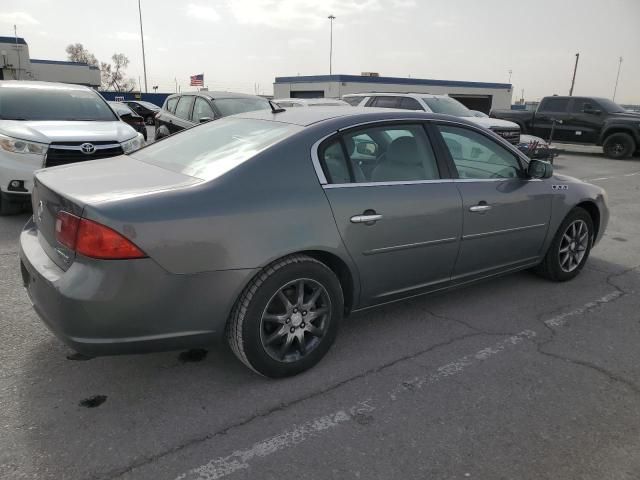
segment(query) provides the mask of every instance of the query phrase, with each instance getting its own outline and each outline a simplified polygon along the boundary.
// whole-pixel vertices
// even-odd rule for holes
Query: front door
[[[543,244],[547,234],[551,211],[552,194],[546,182],[527,178],[518,156],[480,130],[460,126],[440,125],[439,129],[460,178],[455,183],[463,199],[463,230],[459,256],[454,269],[453,281],[461,282],[534,263],[541,257]]]
[[[574,143],[597,143],[600,131],[604,122],[602,107],[591,99],[587,98],[574,97],[570,105],[570,111],[571,115],[568,123],[568,134],[565,140]]]
[[[533,134],[542,138],[546,141],[549,140],[553,131],[552,140],[562,141],[566,141],[571,136],[567,131],[569,127],[570,114],[568,110],[570,98],[566,97],[545,97],[535,113]]]
[[[429,138],[422,123],[381,124],[350,131],[333,138],[321,147],[319,156],[326,172],[329,184],[324,187],[342,238],[359,271],[361,287],[361,305],[366,306],[438,288],[449,283],[452,269],[458,252],[462,223],[460,195],[451,179],[442,180],[441,167],[436,160]],[[362,171],[357,149],[376,155],[377,161],[374,168]],[[363,139],[369,139],[365,149]]]

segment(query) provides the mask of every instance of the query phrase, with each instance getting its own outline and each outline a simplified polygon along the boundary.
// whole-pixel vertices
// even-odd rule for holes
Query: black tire
[[[155,133],[154,139],[157,141],[168,136],[170,134],[167,128],[163,126],[156,128]]]
[[[636,145],[632,136],[626,133],[615,133],[608,136],[603,143],[603,151],[606,157],[617,159],[624,159],[630,157],[636,149]]]
[[[11,203],[3,200],[0,196],[0,216],[16,215],[22,212],[25,205],[18,203]]]
[[[559,228],[542,262],[533,270],[539,275],[550,280],[558,282],[562,282],[570,280],[576,277],[580,272],[588,259],[594,239],[594,228],[592,219],[588,212],[580,207],[575,207],[565,218]],[[568,229],[576,222],[583,222],[587,229],[586,248],[582,257],[571,271],[566,271],[561,262],[561,246],[565,240],[563,238]]]
[[[302,255],[291,255],[272,263],[263,269],[246,287],[237,301],[227,325],[226,335],[232,350],[243,363],[256,372],[267,377],[279,378],[298,374],[312,367],[320,361],[328,351],[335,340],[344,310],[343,292],[339,281],[333,272],[324,264],[312,258]],[[268,316],[268,310],[284,287],[300,280],[311,282],[324,288],[323,298],[328,299],[322,322],[323,333],[321,337],[311,334],[311,339],[315,342],[312,349],[304,354],[300,349],[301,345],[297,342],[299,359],[276,359],[265,344],[265,324],[262,316]],[[288,325],[277,326],[280,330],[292,328],[291,332],[293,337],[293,315],[285,321]],[[284,332],[282,339],[282,346],[290,335]],[[303,331],[302,338],[310,338]],[[288,343],[290,349],[295,343]],[[301,313],[296,313],[298,321]],[[298,323],[295,328],[301,328]],[[285,312],[284,316],[291,315]]]

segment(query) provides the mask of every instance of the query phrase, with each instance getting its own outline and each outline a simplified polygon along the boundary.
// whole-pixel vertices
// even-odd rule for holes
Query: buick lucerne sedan
[[[328,352],[344,316],[374,306],[458,286],[517,270],[532,269],[552,281],[569,281],[581,271],[594,244],[602,237],[609,217],[605,192],[599,187],[553,173],[550,163],[532,160],[495,133],[460,118],[426,113],[362,108],[315,108],[250,112],[206,123],[125,156],[37,171],[32,198],[34,215],[20,235],[23,282],[37,312],[49,328],[76,351],[90,356],[202,347],[225,338],[239,359],[260,374],[273,377],[293,375],[312,367]]]

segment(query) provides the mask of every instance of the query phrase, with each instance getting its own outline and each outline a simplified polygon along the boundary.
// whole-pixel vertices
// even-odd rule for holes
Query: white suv
[[[144,138],[130,126],[121,121],[100,95],[88,87],[66,84],[31,81],[0,81],[0,215],[18,213],[30,200],[34,171],[42,168],[82,161],[100,159],[128,153],[138,149],[144,145]]]
[[[364,93],[344,95],[342,99],[353,106],[366,107],[389,108],[423,111],[462,117],[470,121],[493,131],[514,145],[519,143],[520,129],[516,123],[498,119],[475,116],[473,112],[461,103],[447,95],[442,95],[414,93],[373,93]]]

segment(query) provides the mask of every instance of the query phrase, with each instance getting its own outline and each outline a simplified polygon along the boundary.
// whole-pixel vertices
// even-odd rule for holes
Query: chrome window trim
[[[321,186],[325,189],[346,188],[365,187],[388,186],[408,185],[431,184],[454,183],[476,183],[499,182],[512,181],[516,180],[530,182],[538,182],[542,179],[497,178],[495,179],[449,179],[424,180],[410,181],[367,182],[358,183],[324,184]]]
[[[403,117],[379,119],[359,123],[340,128],[323,137],[314,143],[311,148],[311,156],[313,165],[321,185],[325,188],[350,188],[358,186],[371,186],[394,185],[429,183],[443,183],[451,181],[464,182],[473,182],[504,181],[515,180],[515,178],[481,179],[450,179],[426,180],[403,182],[373,182],[341,184],[330,184],[325,175],[320,162],[318,150],[321,143],[333,136],[355,128],[380,123],[388,122],[409,121],[422,123],[427,122],[434,124],[443,123],[455,125],[476,131],[491,140],[495,142],[497,137],[499,141],[498,144],[503,146],[508,146],[508,150],[518,158],[524,162],[523,169],[526,173],[526,167],[530,160],[519,150],[512,144],[489,129],[475,125],[444,119],[423,118],[417,117]],[[541,179],[536,179],[518,178],[518,180],[527,181],[541,181]],[[486,131],[490,131],[495,137],[488,136]]]

